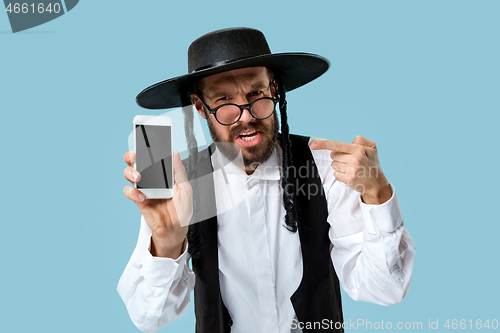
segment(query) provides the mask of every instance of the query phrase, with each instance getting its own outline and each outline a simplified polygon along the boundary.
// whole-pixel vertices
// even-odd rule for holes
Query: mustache
[[[241,125],[241,124],[234,128],[230,130],[229,136],[231,139],[236,137],[240,133],[243,131],[248,130],[252,130],[259,131],[263,133],[271,132],[269,130],[264,124],[260,123],[251,123],[245,126]]]

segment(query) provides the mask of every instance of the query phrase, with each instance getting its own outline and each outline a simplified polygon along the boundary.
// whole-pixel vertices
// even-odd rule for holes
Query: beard
[[[272,123],[269,127],[261,120],[255,119],[246,126],[240,125],[236,126],[230,130],[229,136],[227,140],[224,140],[217,132],[209,118],[207,117],[209,130],[214,143],[224,156],[234,162],[241,152],[243,159],[244,167],[256,167],[268,160],[274,150],[274,145],[278,138],[279,125],[276,110],[272,116]],[[250,147],[240,147],[233,141],[237,134],[244,130],[255,130],[261,132],[261,139],[258,144]]]

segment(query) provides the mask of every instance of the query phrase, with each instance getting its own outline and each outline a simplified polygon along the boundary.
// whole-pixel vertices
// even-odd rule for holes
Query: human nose
[[[241,108],[242,113],[239,121],[242,122],[250,122],[253,118],[253,117],[250,112],[249,107],[250,106],[246,106]]]
[[[240,106],[241,113],[241,116],[238,122],[250,122],[252,119],[253,118],[251,114],[248,106],[250,101],[244,96],[239,96],[237,99],[236,103]],[[245,107],[241,107],[241,106],[246,105]]]

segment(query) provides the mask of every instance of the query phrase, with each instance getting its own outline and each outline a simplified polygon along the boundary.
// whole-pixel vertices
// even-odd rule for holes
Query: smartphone
[[[140,181],[134,184],[137,189],[138,189],[149,199],[171,198],[173,195],[173,156],[172,123],[171,118],[164,116],[158,116],[136,115],[133,120],[133,125],[134,151],[136,154],[136,159],[133,166],[141,175]]]

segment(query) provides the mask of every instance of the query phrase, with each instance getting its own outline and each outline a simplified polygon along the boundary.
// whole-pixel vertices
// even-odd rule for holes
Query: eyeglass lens
[[[262,119],[266,118],[270,116],[274,110],[274,102],[270,99],[260,99],[255,101],[255,103],[251,105],[250,110],[254,117],[258,119]],[[218,121],[224,124],[231,124],[237,121],[240,116],[240,108],[235,105],[225,105],[217,110],[216,115]]]

